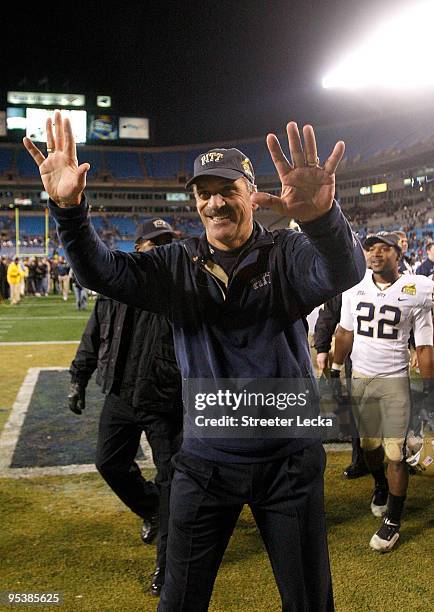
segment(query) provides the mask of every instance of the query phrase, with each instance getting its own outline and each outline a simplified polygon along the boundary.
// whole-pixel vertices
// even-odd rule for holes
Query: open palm
[[[88,163],[78,165],[75,142],[69,119],[62,120],[61,113],[56,110],[55,119],[56,136],[54,137],[51,117],[47,121],[47,157],[26,137],[23,142],[26,148],[38,165],[41,177],[45,190],[53,201],[62,206],[70,206],[79,204],[81,200],[81,195],[86,185],[86,175],[90,167]]]
[[[292,121],[287,127],[289,146],[292,160],[292,164],[288,161],[283,152],[276,136],[271,134],[267,138],[267,144],[274,163],[282,184],[281,196],[277,197],[264,193],[254,194],[253,199],[260,207],[271,208],[280,215],[306,222],[316,219],[323,215],[331,208],[335,191],[335,172],[346,148],[341,140],[336,144],[332,153],[325,163],[323,167],[319,166],[314,132],[312,126],[304,126],[303,133],[305,146],[303,150],[297,125]]]

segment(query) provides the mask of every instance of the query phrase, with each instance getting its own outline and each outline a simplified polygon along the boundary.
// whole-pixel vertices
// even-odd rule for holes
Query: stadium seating
[[[93,213],[92,216],[92,222],[96,230],[97,230],[101,229],[104,225],[103,221],[104,217],[95,213]]]
[[[133,235],[135,232],[135,226],[134,222],[132,218],[124,217],[116,217],[110,216],[108,219],[110,224],[116,228],[120,234],[125,235]]]
[[[178,152],[161,152],[157,153],[148,153],[144,155],[144,159],[146,166],[148,176],[152,178],[176,178],[181,173],[182,163],[182,155]]]
[[[28,235],[40,235],[45,233],[45,217],[43,214],[37,215],[26,215],[25,213],[21,213],[19,219],[20,229],[20,233],[24,233]],[[3,226],[15,229],[15,217],[0,216],[0,230]],[[55,224],[53,219],[49,217],[49,229],[55,229]]]
[[[19,225],[20,229],[20,235],[37,236],[45,234],[45,216],[28,216],[20,215],[20,221]]]
[[[121,241],[117,241],[116,246],[117,249],[121,251],[128,252],[132,252],[135,250],[134,247],[134,241],[122,240]]]
[[[127,151],[126,152],[118,151],[109,151],[105,153],[105,157],[107,165],[107,169],[115,178],[124,179],[143,179],[144,175],[142,167],[139,160],[139,153]]]
[[[0,216],[0,229],[9,228],[12,224],[13,226],[13,221],[11,218],[11,217],[4,216]]]
[[[417,113],[413,116],[397,115],[372,117],[339,125],[315,126],[319,149],[318,153],[321,160],[326,159],[338,138],[346,142],[346,158],[353,163],[357,160],[364,162],[378,159],[385,155],[401,154],[407,150],[411,151],[434,140],[434,115],[425,113]],[[202,152],[213,145],[204,144],[200,147],[183,148],[163,151],[150,148],[134,151],[111,147],[94,148],[78,145],[79,162],[88,161],[91,165],[90,178],[101,178],[108,174],[115,180],[140,181],[147,177],[158,180],[172,180],[178,177],[191,175],[194,159]],[[0,147],[0,176],[11,171],[24,178],[37,178],[39,174],[36,166],[26,151],[16,144]],[[252,160],[257,177],[275,175],[275,171],[264,138],[237,141],[236,145]],[[285,135],[281,135],[282,145],[288,154]]]
[[[185,152],[184,156],[185,154],[184,160],[185,164],[186,174],[191,174],[193,168],[194,162],[197,156],[204,152],[205,148],[195,148]]]
[[[274,175],[276,171],[266,144],[264,140],[256,142],[248,142],[240,144],[240,150],[248,156],[252,163],[257,177],[262,176]]]
[[[30,178],[40,178],[39,170],[33,159],[31,157],[24,149],[19,149],[18,153],[16,165],[18,173],[21,177]]]
[[[103,152],[96,151],[87,149],[88,148],[79,147],[77,151],[79,163],[87,162],[91,165],[88,175],[90,178],[94,178],[101,174],[103,170]]]
[[[0,148],[0,175],[4,174],[10,170],[11,168],[13,153],[12,149],[6,148]]]
[[[175,229],[189,236],[196,236],[200,235],[203,231],[203,225],[199,219],[185,218],[178,219],[174,224]]]

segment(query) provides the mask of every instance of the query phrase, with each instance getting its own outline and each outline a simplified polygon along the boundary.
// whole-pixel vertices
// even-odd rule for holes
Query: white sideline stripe
[[[11,342],[0,342],[0,346],[22,346],[43,345],[67,345],[74,344],[78,345],[80,341],[76,341],[70,340],[72,341],[33,341]],[[65,369],[63,368],[52,368],[55,369]],[[42,369],[50,369],[48,368],[39,368]]]
[[[34,316],[30,314],[26,317],[20,316],[0,316],[0,323],[3,321],[7,322],[12,323],[16,321],[21,321],[44,320],[53,320],[53,316]],[[81,320],[86,318],[86,314],[82,315],[56,316],[55,319],[58,320]]]
[[[59,306],[70,306],[75,307],[75,295],[73,298],[70,293],[68,301],[64,301],[60,296],[57,300],[51,300],[47,301],[43,299],[35,299],[34,301],[30,302],[22,300],[20,302],[20,309],[33,309],[36,305],[39,309],[40,307],[47,308],[59,308]],[[88,297],[88,303],[96,301],[92,297],[89,301],[89,295]],[[10,306],[10,304],[2,303],[6,306]]]
[[[0,478],[14,478],[12,479],[39,477],[54,476],[76,475],[90,473],[96,473],[97,471],[94,464],[72,464],[65,466],[35,467],[29,468],[16,468],[0,469]],[[146,468],[153,469],[154,467],[152,460],[148,460],[137,462],[141,469]]]
[[[38,368],[30,368],[20,388],[8,419],[0,435],[0,477],[19,478],[24,477],[79,474],[97,472],[94,464],[73,464],[66,466],[31,467],[21,468],[10,468],[15,448],[19,439],[20,433],[39,375],[40,371],[64,371],[69,369],[64,367],[42,367]],[[154,468],[151,449],[143,432],[140,443],[145,459],[138,462],[139,466],[145,468]],[[34,344],[36,343],[0,343],[0,345],[11,344]],[[49,342],[42,342],[37,344],[52,344]],[[68,343],[79,344],[73,340]],[[62,344],[60,341],[55,344]]]
[[[40,368],[29,368],[25,379],[20,388],[8,419],[4,426],[0,436],[0,471],[9,468],[13,455],[25,417],[39,374]]]
[[[63,306],[67,304],[68,308],[65,307],[66,313],[70,313],[79,312],[73,302],[67,303],[63,301],[55,304],[44,304],[38,303],[37,306],[32,304],[32,305],[21,302],[18,308],[10,307],[8,315],[5,314],[1,316],[10,316],[10,317],[19,316],[21,312],[27,313],[33,311],[37,307],[41,310],[47,310],[56,309],[56,311],[60,313],[63,312]],[[93,309],[88,307],[88,308],[82,312],[89,312]]]

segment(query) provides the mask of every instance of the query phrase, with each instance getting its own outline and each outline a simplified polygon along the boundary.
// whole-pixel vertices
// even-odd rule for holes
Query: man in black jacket
[[[171,325],[165,317],[130,307],[100,295],[97,301],[70,369],[72,379],[68,405],[73,412],[81,414],[85,404],[85,388],[93,372],[97,370],[96,380],[106,397],[99,424],[96,458],[96,467],[111,488],[129,508],[143,519],[141,534],[144,543],[150,543],[155,536],[159,524],[157,563],[151,586],[151,593],[158,596],[164,579],[169,509],[169,497],[171,474],[170,458],[179,450],[181,440],[182,418],[181,380],[175,358]],[[163,219],[153,219],[143,224],[135,243],[136,252],[146,252],[159,245],[170,243],[174,235],[172,227]],[[135,459],[143,430],[146,434],[157,470],[155,484],[145,480]]]
[[[333,336],[340,319],[342,304],[342,295],[340,294],[325,303],[319,313],[314,332],[314,345],[317,352],[317,363],[318,369],[322,372],[328,368],[328,362]],[[360,441],[354,421],[351,408],[348,404],[349,398],[344,399],[339,395],[342,399],[339,407],[345,411],[349,421],[349,433],[352,434],[352,460],[350,465],[346,467],[343,473],[346,478],[351,479],[358,478],[369,473],[365,463],[360,445]],[[351,380],[351,361],[349,357],[345,362],[346,375],[347,381]],[[331,376],[333,376],[335,371],[331,370]]]

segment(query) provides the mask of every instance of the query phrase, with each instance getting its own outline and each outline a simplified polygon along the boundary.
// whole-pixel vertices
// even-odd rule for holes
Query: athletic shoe
[[[377,532],[372,537],[370,541],[370,547],[375,550],[383,553],[391,550],[399,538],[399,534],[400,524],[392,522],[389,518],[385,517],[381,526]]]
[[[374,489],[373,494],[371,500],[371,510],[374,516],[381,518],[386,514],[387,506],[388,491],[388,487],[383,485],[376,485]]]

